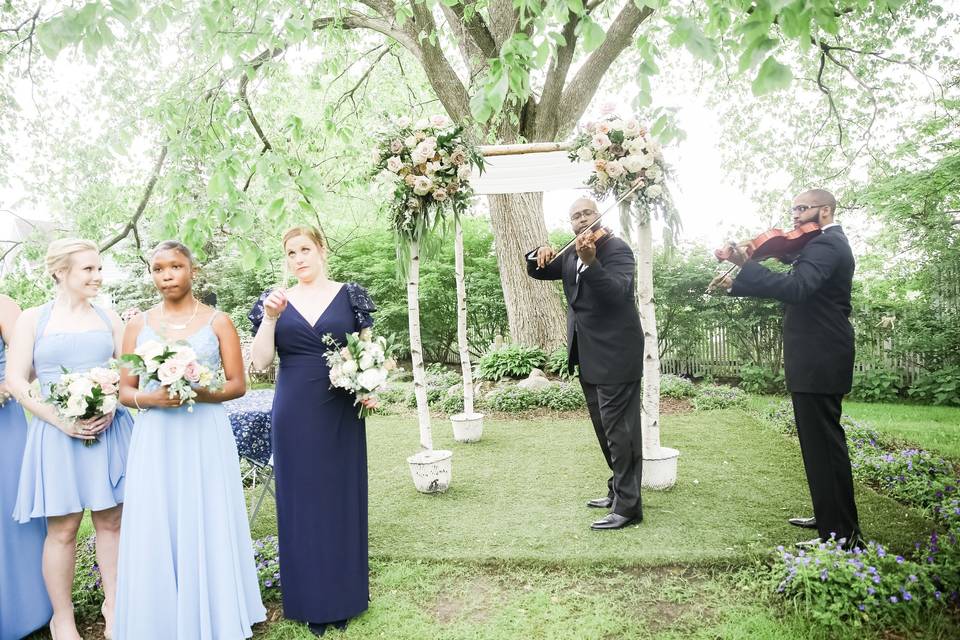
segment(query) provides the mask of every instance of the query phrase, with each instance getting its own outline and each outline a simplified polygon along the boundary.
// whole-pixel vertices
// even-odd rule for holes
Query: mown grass
[[[434,420],[435,446],[454,449],[454,484],[445,495],[421,495],[414,491],[404,457],[417,447],[416,425],[413,416],[376,417],[369,421],[371,609],[342,632],[329,632],[332,639],[375,638],[499,639],[518,638],[818,638],[807,622],[772,606],[770,585],[757,585],[755,568],[777,544],[790,544],[811,535],[786,524],[786,517],[811,511],[797,444],[764,427],[744,410],[664,416],[662,442],[681,450],[679,482],[671,491],[644,493],[645,522],[621,531],[595,533],[588,525],[599,513],[585,508],[585,501],[603,492],[606,470],[586,417],[527,420],[487,420],[483,441],[468,446],[453,443],[448,421]],[[863,526],[868,535],[904,552],[927,533],[930,523],[920,514],[862,487],[858,495]],[[262,626],[257,639],[311,638],[303,625],[281,621]],[[254,526],[254,537],[274,533],[273,505],[266,505]],[[937,637],[946,622],[932,622],[928,629],[917,630],[916,637]]]
[[[875,403],[857,402],[845,398],[842,411],[855,419],[866,422],[886,436],[889,440],[919,447],[936,453],[960,463],[960,407],[933,406],[913,404]],[[785,400],[785,397],[763,396],[752,396],[748,403],[751,409],[761,409],[773,402]]]

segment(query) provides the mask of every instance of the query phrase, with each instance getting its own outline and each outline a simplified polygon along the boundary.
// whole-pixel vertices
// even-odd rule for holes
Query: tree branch
[[[470,116],[469,96],[464,85],[448,61],[445,52],[437,45],[433,44],[429,38],[424,39],[418,49],[420,53],[419,59],[431,85],[447,112],[454,121],[462,121]],[[429,35],[436,32],[437,28],[430,9],[426,4],[413,1],[411,6],[419,29]]]
[[[654,11],[648,7],[639,10],[633,1],[626,3],[607,31],[605,40],[589,57],[576,74],[562,94],[557,132],[564,133],[573,128],[586,109],[592,97],[595,93],[604,75],[616,58],[630,43],[636,30]]]
[[[559,107],[565,81],[575,54],[577,41],[576,30],[579,20],[577,14],[570,12],[562,32],[565,42],[564,47],[558,47],[548,69],[535,120],[534,140],[554,139],[559,128],[558,121],[561,112]]]
[[[453,29],[460,27],[461,32],[469,34],[472,41],[484,57],[489,59],[498,57],[499,53],[494,38],[479,12],[475,11],[469,20],[464,18],[464,3],[459,3],[452,7],[448,7],[444,3],[442,6],[449,22],[451,14],[456,17],[458,25],[450,24]]]
[[[138,223],[146,208],[160,174],[164,162],[167,154],[168,146],[164,145],[158,158],[154,166],[152,174],[145,188],[139,204],[134,214],[117,235],[111,238],[100,245],[100,251],[103,252],[109,249],[127,237],[131,232],[135,232]]]

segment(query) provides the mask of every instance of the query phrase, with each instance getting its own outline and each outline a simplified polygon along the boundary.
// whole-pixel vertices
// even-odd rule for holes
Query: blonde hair
[[[92,241],[84,239],[70,238],[64,238],[52,242],[48,245],[45,259],[45,263],[47,272],[54,280],[58,284],[60,282],[56,274],[59,270],[70,268],[70,264],[73,254],[85,251],[94,251],[99,253],[99,247]]]
[[[286,242],[294,237],[303,236],[309,239],[320,249],[325,249],[327,246],[326,240],[321,231],[315,227],[308,225],[301,225],[290,228],[284,233],[281,246],[285,249]]]

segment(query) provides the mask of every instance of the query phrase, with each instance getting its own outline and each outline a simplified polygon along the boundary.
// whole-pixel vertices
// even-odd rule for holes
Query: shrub
[[[510,386],[495,390],[488,395],[485,401],[486,406],[493,410],[502,412],[515,413],[534,408],[540,405],[539,394],[533,391],[514,386]]]
[[[533,368],[541,367],[547,358],[543,350],[537,347],[528,347],[521,345],[510,344],[498,349],[488,351],[478,360],[478,377],[489,380],[500,380],[507,377],[512,378],[522,378],[528,376]]]
[[[768,425],[772,427],[777,431],[786,435],[796,435],[797,431],[792,402],[789,400],[770,403],[760,414],[760,418]]]
[[[546,372],[556,375],[562,380],[568,380],[577,376],[579,372],[579,365],[575,365],[574,370],[574,374],[571,375],[568,370],[567,361],[568,356],[566,348],[560,347],[552,352],[547,358],[544,367]]]
[[[255,561],[261,593],[264,601],[279,601],[281,594],[281,587],[279,563],[279,549],[277,536],[268,536],[254,541]]]
[[[880,366],[875,366],[855,373],[850,397],[855,399],[870,402],[892,402],[898,398],[900,389],[900,376],[893,370]]]
[[[660,380],[660,393],[661,397],[679,398],[686,398],[693,397],[696,393],[696,388],[694,384],[691,380],[676,375],[668,374],[663,374]]]
[[[942,608],[945,600],[933,579],[929,567],[888,552],[880,545],[871,541],[865,549],[844,550],[832,539],[807,552],[802,550],[794,554],[778,546],[779,562],[774,568],[774,574],[779,581],[777,592],[794,603],[795,607],[821,627],[838,631],[867,623],[883,628],[904,628],[917,626],[932,612]]]
[[[463,395],[462,392],[451,394],[448,393],[436,403],[436,408],[440,411],[448,415],[452,415],[462,413],[464,409]]]
[[[742,407],[746,405],[746,393],[740,389],[732,387],[720,385],[707,385],[699,388],[692,401],[694,408],[698,410],[707,410],[724,409],[736,407]]]
[[[405,389],[397,385],[391,385],[377,393],[382,405],[404,404],[406,399],[407,393]]]
[[[102,580],[95,553],[95,547],[96,539],[95,534],[91,534],[77,545],[75,576],[72,593],[75,616],[79,619],[89,619],[100,615],[100,610],[103,603]]]
[[[557,411],[571,411],[586,408],[586,400],[582,390],[578,384],[566,383],[559,384],[553,384],[539,392],[539,402],[541,406]]]
[[[740,380],[739,387],[748,393],[757,394],[769,394],[782,393],[786,390],[784,374],[782,369],[776,372],[772,371],[771,369],[753,364],[746,364],[740,368]]]
[[[960,406],[960,366],[953,366],[919,376],[907,393],[912,397],[922,402],[931,404],[953,406]]]

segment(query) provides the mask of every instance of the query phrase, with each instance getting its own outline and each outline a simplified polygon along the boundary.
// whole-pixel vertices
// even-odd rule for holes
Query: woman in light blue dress
[[[267,616],[262,604],[241,483],[238,454],[229,420],[221,402],[244,395],[245,375],[238,335],[229,317],[200,303],[192,294],[193,261],[189,250],[178,242],[161,242],[151,257],[151,272],[163,299],[159,305],[135,317],[126,328],[123,351],[130,353],[147,341],[188,342],[201,363],[216,371],[222,368],[226,382],[216,391],[199,388],[192,411],[155,384],[140,388],[139,379],[124,369],[121,380],[121,402],[140,409],[130,452],[122,532],[116,621],[113,631],[114,640],[236,640],[252,636],[252,626]]]
[[[15,503],[22,459],[26,441],[27,425],[22,409],[9,393],[5,384],[6,342],[10,340],[16,320],[20,314],[20,307],[8,296],[0,295],[0,640],[17,640],[46,625],[53,613],[43,580],[41,569],[42,554],[46,528],[43,520],[32,520],[26,524],[16,523],[11,517]]]
[[[54,407],[31,393],[29,381],[34,370],[43,396],[49,393],[49,386],[60,378],[63,371],[80,372],[105,365],[117,353],[123,326],[117,314],[92,305],[92,300],[100,291],[102,267],[96,245],[90,241],[68,239],[52,242],[47,249],[47,270],[57,283],[57,296],[49,303],[24,311],[17,322],[7,356],[7,382],[9,389],[33,416],[29,424],[13,517],[20,523],[46,519],[47,529],[43,552],[43,576],[54,613],[49,626],[54,640],[81,640],[75,624],[71,597],[75,565],[76,537],[85,510],[90,509],[97,537],[97,559],[104,591],[103,615],[108,624],[112,621],[116,583],[116,565],[124,487],[125,464],[133,420],[124,407],[91,420],[73,422],[59,415]],[[85,439],[99,441],[86,447]]]

